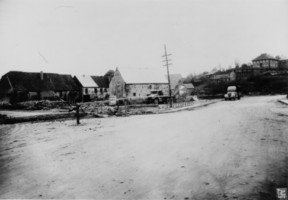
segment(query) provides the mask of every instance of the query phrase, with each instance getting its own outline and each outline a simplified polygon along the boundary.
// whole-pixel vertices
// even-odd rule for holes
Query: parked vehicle
[[[239,87],[235,86],[229,86],[227,89],[227,93],[224,95],[225,101],[228,100],[236,100],[236,99],[240,100],[241,96],[241,93]]]
[[[147,97],[146,102],[149,103],[159,104],[160,103],[167,103],[170,97],[166,95],[163,94],[163,91],[159,90],[153,90],[155,91],[151,91],[150,94],[147,95]]]

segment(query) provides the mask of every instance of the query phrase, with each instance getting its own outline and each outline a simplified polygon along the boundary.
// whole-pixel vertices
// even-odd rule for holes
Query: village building
[[[228,82],[235,81],[236,79],[236,74],[234,70],[227,70],[225,71],[218,71],[214,73],[210,74],[209,73],[209,77],[208,75],[210,81],[218,83],[224,82]]]
[[[177,98],[178,97],[187,95],[189,96],[193,94],[194,90],[194,85],[191,83],[186,83],[180,82],[180,83],[176,85],[172,94]]]
[[[187,94],[190,95],[192,95],[194,91],[194,89],[195,89],[193,84],[191,83],[183,83],[185,89]]]
[[[185,83],[183,77],[182,78],[181,74],[170,74],[170,83],[172,96],[180,95],[180,96],[185,94],[186,95],[191,95],[194,90],[194,85],[191,83]]]
[[[242,65],[241,68],[237,68],[235,69],[236,77],[236,81],[245,81],[252,77],[256,75],[259,75],[260,73],[260,69],[258,68],[253,68],[253,66],[251,65]]]
[[[146,69],[148,68],[140,69],[120,69],[116,68],[114,75],[109,85],[109,93],[116,96],[118,98],[124,98],[122,97],[130,98],[145,97],[151,93],[151,91],[162,91],[164,95],[169,95],[169,88],[168,83],[167,76],[165,76],[165,71]]]
[[[170,74],[170,85],[172,94],[174,93],[175,89],[179,84],[183,84],[183,76],[182,78],[181,74]]]
[[[264,53],[252,60],[253,66],[253,68],[266,69],[273,69],[278,68],[279,64],[279,60],[265,53]]]
[[[81,100],[84,101],[89,101],[94,98],[97,97],[97,90],[98,86],[95,82],[91,77],[92,76],[86,75],[76,75],[75,77],[74,75],[74,79],[77,84],[78,85],[81,96]]]
[[[74,78],[74,79],[77,84],[79,88],[79,90],[82,96],[82,101],[101,100],[107,99],[108,98],[109,82],[108,78],[103,76],[99,76],[81,75],[76,75]]]
[[[109,95],[109,78],[104,76],[91,76],[91,77],[98,86],[97,91],[97,97],[100,99],[104,99],[108,97]]]
[[[279,62],[279,68],[284,69],[286,69],[287,71],[288,67],[288,59],[280,59]]]
[[[15,71],[11,71],[2,76],[0,83],[0,93],[1,99],[11,102],[11,101],[16,102],[29,100],[50,99],[59,99],[59,98],[70,101],[75,101],[78,95],[77,91],[77,87],[71,75],[65,75],[52,73],[36,72],[27,72]]]

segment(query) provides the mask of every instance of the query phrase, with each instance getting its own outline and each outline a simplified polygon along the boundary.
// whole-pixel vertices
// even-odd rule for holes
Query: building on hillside
[[[128,98],[145,97],[153,91],[157,90],[162,91],[164,95],[169,95],[169,89],[167,77],[164,71],[148,69],[120,69],[116,68],[114,75],[109,85],[109,93],[116,96],[118,98],[126,97]]]
[[[255,68],[251,65],[246,65],[248,66],[242,66],[241,68],[237,68],[235,69],[236,77],[236,81],[245,81],[252,77],[256,75],[259,75],[260,74],[260,70],[259,68]]]
[[[97,91],[97,95],[99,99],[106,99],[109,95],[109,77],[101,76],[91,76],[94,81],[98,86]]]
[[[279,60],[279,68],[284,69],[286,69],[287,71],[288,67],[288,59],[283,59]]]
[[[265,53],[264,53],[252,60],[253,66],[253,68],[259,68],[261,70],[269,69],[273,69],[278,68],[279,64],[279,60]]]
[[[234,70],[228,70],[226,71],[218,71],[214,73],[209,75],[209,80],[217,83],[226,82],[235,81],[236,79],[236,75]]]
[[[29,100],[50,99],[55,99],[59,98],[70,101],[75,101],[78,96],[78,89],[71,75],[65,75],[52,73],[36,72],[27,72],[15,71],[11,71],[2,76],[0,83],[0,93],[1,99],[5,99],[10,102],[12,101],[16,102]]]

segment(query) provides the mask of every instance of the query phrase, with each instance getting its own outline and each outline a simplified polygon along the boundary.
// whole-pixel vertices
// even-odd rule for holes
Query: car
[[[147,95],[146,101],[148,104],[151,103],[157,104],[162,103],[167,103],[169,101],[170,97],[168,95],[164,95],[163,91],[159,90],[154,90],[150,92],[151,93]]]
[[[230,86],[227,88],[227,92],[224,96],[225,101],[230,100],[236,100],[236,99],[240,100],[241,96],[240,90],[239,87],[235,86]]]

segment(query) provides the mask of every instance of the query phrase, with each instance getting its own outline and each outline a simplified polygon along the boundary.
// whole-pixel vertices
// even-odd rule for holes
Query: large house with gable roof
[[[109,93],[116,96],[118,98],[124,98],[122,97],[130,98],[145,97],[153,91],[157,90],[163,92],[163,95],[169,95],[169,89],[167,77],[164,70],[156,69],[142,68],[138,68],[122,69],[116,68],[114,75],[110,82],[109,87]]]
[[[63,74],[50,73],[38,72],[27,72],[15,71],[11,71],[2,76],[0,83],[0,98],[9,101],[17,101],[35,100],[44,99],[59,98],[70,101],[75,101],[78,95],[78,89],[71,75]]]

